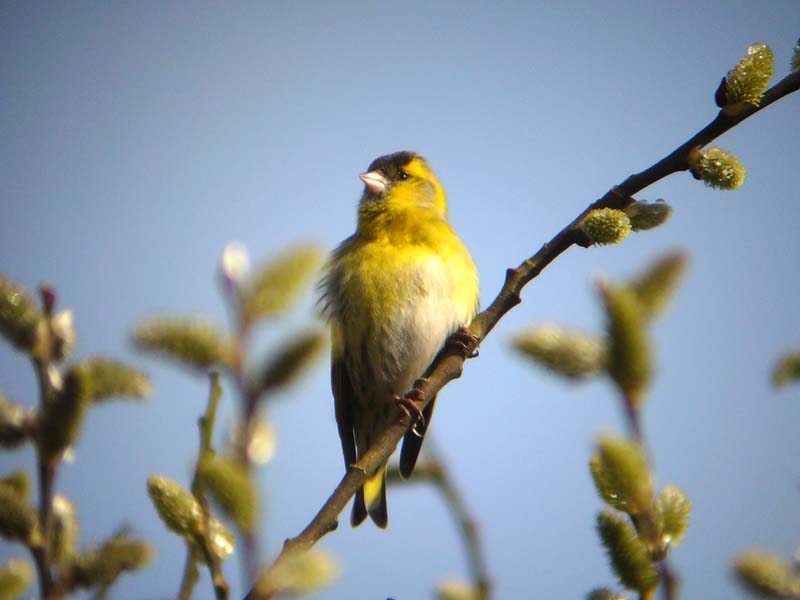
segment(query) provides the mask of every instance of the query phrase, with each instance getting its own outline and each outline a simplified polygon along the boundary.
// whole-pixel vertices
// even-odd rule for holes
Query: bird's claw
[[[416,402],[421,402],[425,400],[425,393],[420,389],[415,387],[403,397],[395,396],[394,399],[400,409],[410,420],[410,430],[414,435],[423,438],[426,422],[421,410],[417,407]]]
[[[480,341],[466,326],[462,326],[447,339],[446,348],[451,352],[460,355],[465,359],[474,358],[479,355],[478,346]]]

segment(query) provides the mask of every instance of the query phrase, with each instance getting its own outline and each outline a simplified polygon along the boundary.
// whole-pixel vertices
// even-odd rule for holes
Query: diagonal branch
[[[748,118],[780,99],[800,89],[800,71],[787,76],[767,91],[758,106],[750,106],[732,117],[721,112],[709,124],[672,152],[644,171],[630,176],[590,205],[554,237],[516,268],[507,270],[505,282],[495,300],[472,321],[470,329],[477,339],[476,347],[491,331],[505,314],[521,302],[521,292],[525,285],[535,278],[551,263],[573,245],[587,247],[591,243],[579,227],[588,213],[599,208],[623,208],[634,202],[633,195],[662,179],[689,168],[688,157],[692,149],[706,145]],[[398,413],[398,417],[356,464],[351,467],[312,521],[297,537],[287,539],[282,550],[273,563],[263,572],[244,600],[261,600],[273,597],[278,590],[270,588],[270,581],[276,568],[288,554],[307,551],[323,536],[337,528],[339,515],[350,499],[364,483],[368,474],[375,472],[392,454],[409,426],[408,414]],[[420,386],[425,398],[432,398],[448,383],[461,375],[465,359],[463,355],[454,353],[442,353],[435,361],[428,376]],[[422,409],[427,401],[418,404]]]

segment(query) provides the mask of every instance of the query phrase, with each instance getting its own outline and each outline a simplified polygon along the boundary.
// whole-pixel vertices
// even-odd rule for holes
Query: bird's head
[[[402,151],[379,157],[371,163],[366,172],[359,176],[366,186],[359,205],[360,222],[370,221],[379,216],[394,216],[415,219],[415,215],[422,219],[433,217],[437,219],[445,219],[447,215],[446,195],[436,176],[422,157],[411,151]]]

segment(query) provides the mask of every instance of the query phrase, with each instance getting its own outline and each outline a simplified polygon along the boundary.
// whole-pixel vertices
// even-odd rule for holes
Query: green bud
[[[51,326],[53,335],[52,344],[52,358],[56,361],[61,361],[68,357],[71,353],[74,347],[76,339],[76,333],[73,321],[73,314],[71,310],[62,310],[51,318]]]
[[[33,353],[39,342],[44,324],[44,319],[35,302],[23,288],[9,281],[0,274],[0,333],[18,350],[28,353]]]
[[[276,565],[268,581],[259,581],[256,588],[256,597],[266,597],[271,594],[290,595],[294,596],[312,594],[329,585],[339,575],[339,569],[332,557],[325,553],[318,551],[299,553],[290,553],[282,558],[280,562]]]
[[[800,69],[800,38],[794,48],[793,54],[791,60],[790,68],[792,73],[797,73]]]
[[[546,369],[573,380],[583,379],[598,373],[607,366],[607,347],[599,338],[568,330],[554,325],[542,325],[519,333],[511,340],[515,349],[531,358]]]
[[[151,382],[145,373],[133,369],[117,361],[101,357],[93,357],[80,362],[81,367],[85,369],[91,383],[92,397],[93,401],[103,400],[111,398],[127,398],[138,399],[143,398],[151,394],[152,388]]]
[[[483,597],[479,591],[471,583],[458,579],[450,579],[439,583],[436,587],[436,600],[481,600]]]
[[[648,556],[647,550],[637,536],[635,531],[630,523],[620,515],[604,510],[599,513],[597,521],[597,529],[610,560],[612,568],[618,577],[621,584],[628,588],[643,594],[657,586],[659,582],[659,576]]]
[[[148,544],[125,533],[121,533],[93,548],[77,554],[65,572],[65,578],[77,587],[88,588],[98,587],[107,588],[115,582],[118,577],[124,573],[141,569],[151,562],[153,553],[152,549]]]
[[[665,255],[653,263],[640,275],[631,281],[631,286],[647,316],[652,317],[662,314],[669,304],[685,272],[688,260],[684,252],[676,251]]]
[[[603,500],[616,509],[632,515],[643,514],[650,510],[653,502],[653,483],[651,471],[648,462],[640,445],[621,437],[605,435],[598,439],[597,448],[590,461],[590,470],[599,494]]]
[[[235,546],[235,536],[225,526],[222,522],[212,517],[209,520],[208,527],[207,538],[211,552],[222,560],[229,558],[233,553]]]
[[[239,286],[249,274],[250,270],[250,263],[249,254],[245,245],[238,242],[229,242],[224,249],[220,266],[221,273],[225,281],[231,282],[233,284]]]
[[[746,170],[736,157],[726,151],[716,147],[712,147],[706,151],[694,150],[689,154],[689,168],[695,178],[703,181],[707,186],[723,190],[734,190],[738,188],[744,183],[746,176]]]
[[[767,45],[760,43],[748,46],[746,54],[733,69],[729,71],[725,79],[723,111],[729,115],[736,115],[748,106],[758,106],[764,93],[767,89],[774,72],[774,66],[773,53]]]
[[[174,481],[158,475],[153,475],[148,479],[147,486],[149,496],[161,519],[172,532],[184,537],[190,537],[195,535],[201,530],[202,516],[202,511],[200,506],[193,494]]]
[[[28,438],[29,434],[28,427],[26,426],[27,414],[24,408],[17,404],[7,402],[0,393],[0,448],[11,449],[18,447]]]
[[[794,569],[790,562],[781,557],[767,552],[753,551],[738,555],[734,563],[734,570],[737,577],[744,586],[756,594],[772,598],[795,598],[800,596],[800,577]]]
[[[773,384],[777,389],[790,383],[800,379],[800,352],[791,352],[783,355],[778,361],[774,368],[772,375],[772,380]]]
[[[606,245],[619,243],[627,237],[631,230],[631,223],[629,218],[625,211],[609,208],[594,209],[585,217],[581,223],[580,227],[592,243],[598,245]]]
[[[611,377],[632,407],[640,406],[652,376],[652,361],[649,332],[646,326],[646,312],[633,288],[627,286],[604,284],[600,288],[607,312],[607,327],[609,343],[608,358],[608,372]]]
[[[159,318],[147,321],[137,326],[133,335],[134,343],[138,348],[157,353],[191,368],[205,370],[217,364],[226,364],[230,361],[231,349],[229,341],[212,325],[205,321],[198,319]]]
[[[50,536],[50,558],[57,565],[64,565],[74,557],[79,531],[77,514],[72,503],[64,495],[57,495],[52,499],[53,515]]]
[[[242,290],[242,298],[244,315],[247,322],[252,323],[262,318],[273,317],[283,313],[291,307],[317,270],[322,254],[318,247],[311,245],[304,245],[292,248],[272,260],[261,265],[248,283]]]
[[[274,457],[278,442],[276,429],[269,420],[256,417],[250,421],[248,430],[241,424],[235,424],[231,428],[230,439],[234,446],[240,448],[246,445],[246,453],[250,463],[258,465],[267,463]]]
[[[258,390],[258,395],[268,393],[285,386],[294,381],[319,355],[326,346],[326,337],[321,331],[311,331],[297,336],[283,344],[275,355],[270,358],[263,367],[254,387]]]
[[[688,528],[692,504],[684,492],[676,486],[669,485],[664,487],[656,501],[654,509],[657,521],[660,523],[662,548],[667,549],[678,545],[682,540]]]
[[[62,389],[50,400],[45,404],[41,417],[39,443],[46,457],[52,457],[64,450],[75,442],[80,432],[84,417],[92,398],[92,382],[89,370],[79,363],[71,367],[64,378]]]
[[[632,231],[641,231],[655,228],[666,222],[672,214],[672,207],[663,200],[658,200],[653,203],[642,201],[636,201],[624,208],[624,212],[629,216],[631,227]]]
[[[17,490],[3,484],[0,488],[0,535],[10,541],[28,542],[35,529],[37,521],[36,512],[19,496]]]
[[[0,569],[0,598],[9,600],[20,597],[27,591],[34,579],[34,571],[30,563],[23,559],[17,558],[7,561]]]
[[[256,487],[254,482],[244,467],[233,459],[216,457],[201,460],[198,466],[198,472],[205,488],[211,495],[226,515],[230,517],[239,528],[245,531],[251,531],[256,524],[258,500]]]
[[[13,491],[22,501],[27,501],[30,487],[30,483],[26,471],[18,470],[10,473],[1,479],[0,480],[0,487],[7,487]]]

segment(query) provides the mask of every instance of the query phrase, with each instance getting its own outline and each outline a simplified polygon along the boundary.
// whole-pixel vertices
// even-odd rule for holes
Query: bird
[[[384,430],[398,417],[398,405],[411,414],[412,428],[405,434],[400,459],[400,473],[406,479],[412,474],[434,409],[435,395],[421,413],[406,395],[416,384],[454,333],[457,346],[474,348],[478,341],[467,327],[477,313],[479,302],[478,272],[469,251],[448,222],[446,192],[425,159],[414,151],[401,151],[379,157],[359,176],[365,187],[358,205],[356,231],[331,252],[319,284],[321,310],[331,326],[331,381],[338,430],[346,470],[365,454]],[[353,528],[369,517],[380,529],[388,526],[386,495],[386,463],[370,476],[355,496],[350,519]]]

